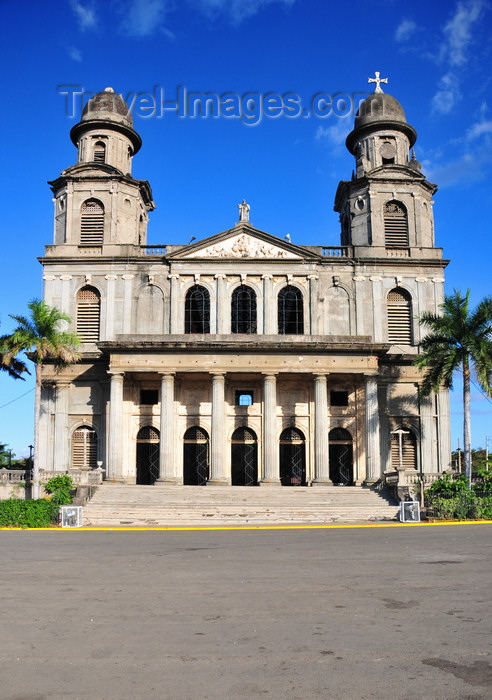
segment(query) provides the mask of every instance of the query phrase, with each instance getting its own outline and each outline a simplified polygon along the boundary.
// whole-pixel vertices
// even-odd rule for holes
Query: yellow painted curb
[[[399,522],[391,523],[332,524],[308,525],[259,525],[217,526],[182,526],[154,527],[97,527],[63,528],[59,527],[47,528],[22,528],[0,527],[0,531],[29,532],[91,532],[95,531],[126,532],[165,531],[208,531],[275,530],[298,530],[321,529],[348,529],[357,528],[428,527],[436,526],[492,524],[492,520],[468,520],[464,521],[427,522],[413,523],[403,523]]]

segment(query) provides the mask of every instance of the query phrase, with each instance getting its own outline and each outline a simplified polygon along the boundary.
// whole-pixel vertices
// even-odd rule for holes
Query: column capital
[[[313,274],[309,274],[308,276],[307,274],[307,279],[312,280],[317,280],[319,279],[319,275]]]
[[[105,279],[108,280],[115,280],[117,279],[117,275],[109,274],[107,275],[105,275]]]
[[[173,273],[168,275],[168,279],[179,279],[180,277],[180,275],[176,273]]]
[[[61,275],[60,278],[62,280],[67,281],[72,279],[72,275]]]
[[[225,279],[227,275],[224,273],[216,273],[214,276],[215,279]]]
[[[119,379],[117,378],[123,379],[125,374],[124,371],[113,370],[109,369],[111,370],[107,370],[107,374],[110,375],[111,379]]]
[[[213,380],[216,381],[225,381],[226,373],[227,372],[210,372],[211,375]]]
[[[135,276],[132,274],[123,274],[122,277],[125,280],[129,280],[134,279]]]
[[[277,372],[263,372],[261,373],[264,379],[276,379],[279,373]]]
[[[261,277],[262,280],[271,280],[273,277],[273,275],[271,274],[262,274]]]

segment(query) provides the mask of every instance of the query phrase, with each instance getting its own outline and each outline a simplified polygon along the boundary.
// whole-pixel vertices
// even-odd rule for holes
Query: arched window
[[[188,290],[186,295],[185,306],[185,333],[193,333],[206,334],[210,333],[210,298],[208,290],[204,287],[200,285],[195,285]]]
[[[393,470],[400,469],[417,469],[417,442],[415,433],[411,430],[403,426],[399,426],[399,428],[391,432],[391,466]],[[400,452],[400,443],[401,445],[401,455]]]
[[[257,331],[257,316],[256,295],[253,289],[246,285],[240,285],[234,291],[232,295],[231,316],[231,332],[236,333],[255,334]]]
[[[72,468],[88,468],[93,469],[97,467],[98,445],[97,433],[93,428],[86,426],[80,426],[72,433]]]
[[[100,313],[100,296],[98,291],[92,287],[87,286],[80,289],[77,295],[76,332],[82,341],[88,343],[99,341]]]
[[[80,241],[81,245],[99,245],[103,243],[104,229],[104,207],[102,203],[95,199],[89,199],[82,204],[81,211],[81,220]]]
[[[100,141],[95,142],[93,158],[94,162],[100,162],[104,163],[106,158],[106,144]]]
[[[278,299],[278,330],[279,334],[304,334],[303,306],[303,297],[301,291],[296,287],[291,285],[287,285],[279,292]]]
[[[408,221],[407,208],[400,202],[392,200],[384,205],[384,224],[385,246],[388,248],[408,248],[409,244]]]
[[[392,343],[408,345],[412,345],[412,303],[410,294],[406,290],[400,289],[394,289],[389,292],[387,299],[387,314],[388,336],[388,342]]]

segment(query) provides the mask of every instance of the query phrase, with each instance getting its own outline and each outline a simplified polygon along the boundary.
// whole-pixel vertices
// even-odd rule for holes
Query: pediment
[[[174,252],[168,257],[185,258],[211,258],[234,259],[242,258],[255,259],[261,258],[266,259],[284,259],[299,260],[314,256],[311,251],[306,251],[300,247],[283,241],[278,238],[247,225],[238,225],[234,228],[201,241]]]

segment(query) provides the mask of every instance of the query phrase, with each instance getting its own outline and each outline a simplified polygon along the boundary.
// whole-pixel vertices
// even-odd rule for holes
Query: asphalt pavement
[[[490,700],[492,696],[491,524],[262,530],[172,531],[1,531],[0,660],[0,700],[220,700],[225,699],[308,700],[318,698],[341,700]]]

